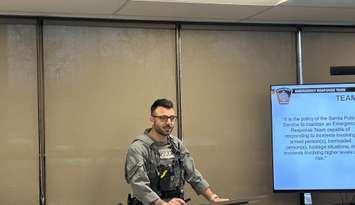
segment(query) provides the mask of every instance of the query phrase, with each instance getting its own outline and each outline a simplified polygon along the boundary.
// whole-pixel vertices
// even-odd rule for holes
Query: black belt
[[[180,190],[173,190],[169,191],[164,191],[160,193],[160,197],[164,199],[179,198],[183,199],[184,197],[184,193]]]

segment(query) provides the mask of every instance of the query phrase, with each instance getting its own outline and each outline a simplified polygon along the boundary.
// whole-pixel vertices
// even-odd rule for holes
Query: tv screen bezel
[[[331,85],[354,85],[355,87],[355,82],[333,82],[331,83],[311,83],[297,84],[293,83],[287,84],[270,84],[269,88],[270,112],[271,140],[272,170],[272,182],[273,192],[278,193],[280,193],[285,192],[283,193],[292,192],[300,193],[311,192],[330,192],[334,191],[339,192],[348,192],[355,191],[355,186],[354,184],[354,188],[348,189],[275,189],[275,184],[274,163],[274,147],[273,124],[273,120],[272,99],[272,95],[271,91],[273,86],[304,86]]]

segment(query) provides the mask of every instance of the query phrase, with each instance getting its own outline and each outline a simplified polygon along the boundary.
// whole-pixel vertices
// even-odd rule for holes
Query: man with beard
[[[145,130],[143,134],[137,137],[129,147],[126,157],[125,172],[126,181],[131,185],[133,193],[133,198],[130,194],[128,200],[128,205],[186,205],[187,200],[184,200],[183,186],[186,180],[198,194],[201,194],[208,200],[212,202],[224,201],[229,199],[222,199],[213,193],[208,183],[194,166],[193,160],[189,152],[179,139],[171,135],[176,120],[176,116],[172,101],[165,99],[158,99],[152,104],[150,120],[152,123],[152,127]]]

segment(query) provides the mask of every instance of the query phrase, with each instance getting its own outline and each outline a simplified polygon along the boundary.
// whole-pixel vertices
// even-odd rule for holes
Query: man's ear
[[[154,120],[154,117],[152,116],[150,116],[150,120],[153,124]]]

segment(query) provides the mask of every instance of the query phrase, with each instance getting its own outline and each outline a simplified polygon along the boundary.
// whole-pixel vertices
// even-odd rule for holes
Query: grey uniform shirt
[[[125,176],[127,183],[131,185],[134,196],[140,200],[144,205],[148,205],[160,198],[152,186],[150,178],[152,178],[150,172],[154,171],[150,166],[158,161],[164,163],[168,163],[175,155],[169,151],[167,144],[162,144],[154,141],[146,134],[150,131],[148,128],[144,133],[136,138],[133,143],[129,146],[126,157],[125,170]],[[179,139],[173,136],[169,136],[175,145],[179,145],[183,159],[184,174],[183,179],[190,184],[197,194],[201,194],[203,190],[210,186],[202,176],[199,171],[195,168],[193,160],[189,152]]]

